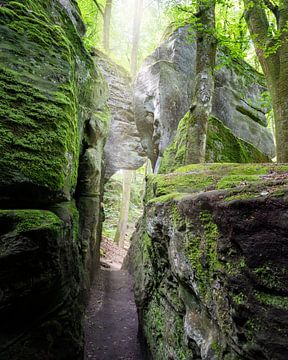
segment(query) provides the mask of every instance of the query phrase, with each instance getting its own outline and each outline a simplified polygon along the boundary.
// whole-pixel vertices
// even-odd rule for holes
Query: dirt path
[[[117,264],[110,263],[111,268],[102,268],[92,287],[90,301],[85,316],[85,359],[102,360],[144,360],[142,353],[140,344],[137,337],[138,329],[138,324],[137,313],[132,290],[131,278],[127,271],[117,269]]]

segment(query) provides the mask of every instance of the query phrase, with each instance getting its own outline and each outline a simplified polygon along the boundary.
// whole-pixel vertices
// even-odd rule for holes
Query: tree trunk
[[[141,23],[142,19],[143,7],[143,0],[135,0],[134,14],[133,25],[132,46],[131,55],[131,65],[130,63],[131,73],[133,77],[134,77],[137,71],[137,58],[139,46],[140,32]]]
[[[196,74],[195,89],[192,104],[188,118],[188,126],[187,130],[185,164],[205,162],[206,142],[208,121],[212,108],[212,101],[214,90],[214,72],[216,52],[216,41],[214,36],[215,26],[215,0],[200,0],[198,6],[198,13],[199,20],[197,24],[196,35],[197,48],[196,63]]]
[[[106,0],[105,10],[104,11],[103,30],[103,46],[106,52],[109,52],[110,48],[110,26],[111,20],[112,4],[112,0]]]
[[[288,31],[287,27],[288,21],[288,0],[280,0],[278,6],[268,0],[244,0],[245,12],[245,17],[254,45],[255,49],[266,79],[272,102],[274,116],[277,160],[279,162],[288,162],[288,41],[287,43]],[[277,26],[277,31],[276,35],[272,35],[269,31],[269,23],[266,12],[269,9],[274,16]]]
[[[276,151],[277,155],[277,162],[288,162],[288,93],[287,84],[283,83],[283,81],[279,81],[278,85],[272,85],[273,91],[275,94],[272,98],[273,111],[274,115],[275,127]],[[288,76],[285,81],[288,82]]]
[[[130,199],[131,189],[131,185],[133,173],[133,171],[129,170],[123,170],[123,186],[121,206],[118,225],[117,228],[114,240],[119,246],[123,248],[124,246],[125,237],[127,229],[129,212]]]

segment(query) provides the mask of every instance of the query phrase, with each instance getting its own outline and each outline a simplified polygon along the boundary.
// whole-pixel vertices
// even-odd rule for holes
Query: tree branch
[[[261,0],[244,0],[245,11],[244,12],[244,16],[249,28],[250,34],[254,37],[253,41],[257,47],[263,47],[268,39],[268,33],[269,23],[264,9],[261,5]]]
[[[94,3],[99,11],[104,18],[104,13],[100,5],[97,1],[98,0],[93,0]]]
[[[277,27],[278,29],[279,21],[279,9],[278,5],[273,4],[270,0],[263,0],[264,3],[269,10],[271,10],[274,15],[276,19]]]

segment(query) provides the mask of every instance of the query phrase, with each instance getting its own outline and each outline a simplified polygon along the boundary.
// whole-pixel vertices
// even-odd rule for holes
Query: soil
[[[85,315],[85,359],[102,360],[144,360],[143,349],[138,338],[138,321],[137,312],[134,300],[131,277],[127,271],[120,269],[123,259],[126,254],[126,250],[121,249],[108,239],[104,239],[101,247],[105,254],[101,259],[101,269],[92,285],[90,299]]]

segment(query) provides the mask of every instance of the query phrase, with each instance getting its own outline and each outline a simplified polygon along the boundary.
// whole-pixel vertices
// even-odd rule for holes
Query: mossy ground
[[[280,164],[245,164],[213,163],[211,164],[194,164],[181,167],[170,174],[156,175],[151,175],[148,180],[146,195],[146,200],[152,203],[159,202],[164,202],[175,199],[176,200],[188,194],[212,190],[226,190],[230,189],[230,193],[224,195],[231,200],[248,198],[262,195],[265,190],[269,189],[269,195],[282,196],[287,189],[287,185],[288,177],[284,174],[288,173],[288,165]],[[279,183],[274,186],[274,180]]]

